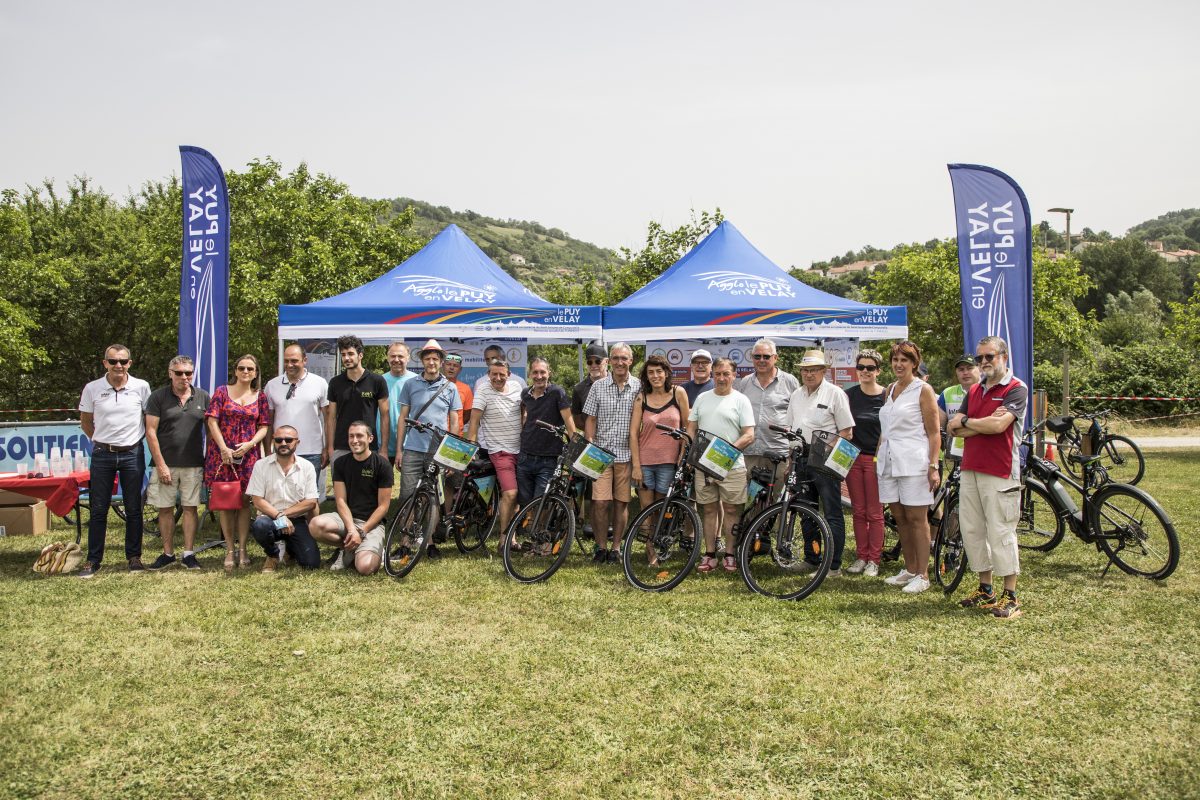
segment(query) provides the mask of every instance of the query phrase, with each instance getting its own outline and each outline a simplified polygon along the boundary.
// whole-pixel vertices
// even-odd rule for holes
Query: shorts
[[[518,489],[516,470],[517,455],[512,453],[497,451],[489,451],[488,456],[496,471],[496,476],[502,492],[514,492]]]
[[[172,485],[160,484],[157,468],[152,465],[150,469],[150,478],[147,490],[147,505],[160,509],[173,508],[177,502],[184,507],[196,507],[200,504],[203,467],[170,467],[172,478]]]
[[[643,465],[641,469],[642,473],[641,477],[644,488],[653,491],[658,494],[665,495],[669,488],[676,470],[676,464],[669,464]]]
[[[931,506],[934,501],[933,493],[930,489],[928,473],[917,476],[905,476],[895,477],[888,475],[878,475],[878,494],[880,502],[885,504],[898,502],[905,506]]]
[[[381,523],[372,529],[365,531],[361,542],[354,552],[366,552],[382,556],[385,533],[384,525]],[[323,522],[330,525],[344,538],[346,534],[346,529],[339,514],[335,512],[328,512],[313,519],[319,519]],[[365,520],[355,518],[354,523],[361,525]]]
[[[631,462],[614,463],[597,479],[593,481],[592,497],[593,501],[602,501],[615,500],[619,502],[628,503],[631,497]]]
[[[695,500],[701,505],[708,505],[719,501],[732,505],[744,505],[746,501],[748,485],[746,468],[742,467],[730,471],[723,480],[718,481],[697,470],[695,474]]]

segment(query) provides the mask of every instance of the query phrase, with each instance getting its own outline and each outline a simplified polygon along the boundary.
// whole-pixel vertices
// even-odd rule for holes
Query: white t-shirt
[[[699,394],[690,410],[688,419],[697,423],[698,429],[715,435],[733,444],[741,437],[743,427],[755,427],[752,403],[746,395],[736,390],[732,390],[726,395],[717,395],[714,389]],[[744,468],[744,458],[740,455],[733,469]]]
[[[149,384],[144,380],[129,376],[124,387],[118,390],[113,388],[106,375],[85,385],[80,399],[79,411],[93,414],[94,424],[93,442],[122,447],[131,446],[141,441],[145,434],[144,413],[151,391]]]
[[[312,464],[305,459],[294,457],[291,469],[285,474],[277,461],[277,454],[272,454],[256,461],[247,485],[246,495],[261,497],[281,512],[304,499],[317,499],[316,472]]]
[[[516,380],[509,378],[502,392],[497,392],[489,383],[475,391],[473,401],[473,414],[480,414],[480,442],[486,441],[486,447],[491,452],[519,453],[521,428],[521,396],[522,388]]]
[[[792,394],[787,415],[787,425],[794,431],[802,432],[806,441],[811,441],[812,430],[820,430],[835,434],[840,430],[854,427],[854,421],[849,405],[849,400],[844,390],[824,379],[819,387],[811,394],[803,384]]]
[[[325,445],[324,409],[329,405],[327,381],[321,376],[307,370],[300,381],[294,384],[295,391],[291,398],[286,397],[293,386],[285,374],[275,377],[268,382],[265,389],[268,403],[273,415],[273,428],[289,425],[296,429],[300,439],[297,455],[315,455],[321,453]]]

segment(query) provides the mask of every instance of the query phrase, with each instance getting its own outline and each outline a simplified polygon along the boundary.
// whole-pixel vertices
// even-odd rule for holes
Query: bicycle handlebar
[[[769,429],[774,432],[782,434],[791,441],[803,441],[803,433],[800,431],[795,431],[785,426],[781,426],[773,424],[769,424]]]
[[[684,429],[673,427],[659,423],[655,423],[655,427],[661,431],[666,435],[670,436],[675,439],[686,439],[690,444],[691,438]]]

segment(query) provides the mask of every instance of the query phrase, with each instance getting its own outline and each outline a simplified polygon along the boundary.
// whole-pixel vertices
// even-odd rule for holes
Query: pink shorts
[[[489,457],[496,471],[496,476],[502,492],[518,491],[516,472],[517,454],[505,452],[495,452],[489,451]]]

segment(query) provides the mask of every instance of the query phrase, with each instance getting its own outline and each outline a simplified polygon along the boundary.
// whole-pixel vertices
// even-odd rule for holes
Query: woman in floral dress
[[[243,496],[243,507],[236,511],[220,511],[220,526],[226,547],[225,570],[232,570],[236,562],[233,538],[235,527],[237,535],[237,552],[240,556],[240,566],[245,567],[250,563],[246,551],[250,522],[250,500],[245,493],[254,465],[260,456],[259,446],[269,430],[270,413],[265,393],[259,391],[259,365],[254,355],[244,355],[236,361],[233,383],[216,388],[206,412],[208,439],[204,470],[204,480],[210,487],[215,480],[229,480],[234,473],[240,479]]]

